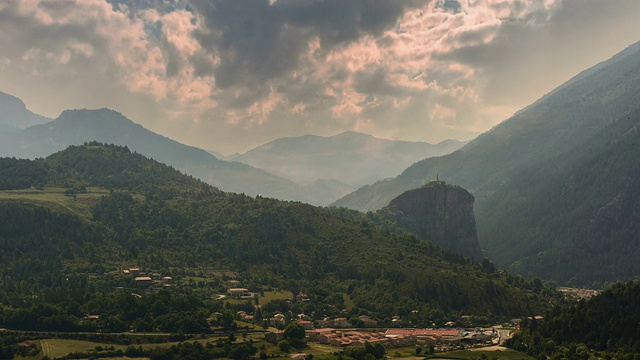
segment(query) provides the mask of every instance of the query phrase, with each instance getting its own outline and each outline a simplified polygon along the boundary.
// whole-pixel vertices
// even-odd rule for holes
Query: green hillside
[[[288,303],[278,299],[264,305],[260,315],[265,317],[277,310],[303,312],[317,317],[369,314],[385,325],[397,314],[409,324],[426,325],[459,319],[460,315],[471,315],[480,322],[540,313],[558,300],[554,292],[542,287],[540,281],[526,281],[444,251],[432,244],[404,234],[394,234],[337,211],[319,208],[300,203],[225,193],[125,148],[92,143],[84,146],[75,146],[44,159],[30,161],[7,159],[0,161],[0,174],[6,174],[0,195],[0,278],[4,290],[0,296],[0,327],[34,329],[85,330],[105,329],[117,331],[132,327],[149,331],[207,332],[206,318],[227,306],[254,313],[253,300],[224,303],[216,298],[229,287],[225,281],[235,278],[256,295],[276,289],[308,294],[309,301]],[[171,283],[143,285],[121,271],[135,266],[156,280],[170,275],[175,280]],[[80,321],[86,314],[102,314],[98,322]],[[13,178],[5,169],[24,169]],[[131,293],[142,294],[138,301]]]
[[[621,233],[602,234],[595,227],[591,233],[585,233],[587,223],[599,216],[599,211],[626,189],[634,188],[626,170],[634,168],[638,150],[624,138],[625,129],[631,129],[638,120],[640,85],[640,42],[605,62],[585,71],[453,154],[423,160],[406,169],[400,176],[364,187],[333,204],[363,210],[374,210],[386,206],[390,200],[404,191],[418,187],[438,176],[448,182],[458,184],[469,190],[476,198],[476,214],[480,244],[497,264],[522,274],[535,275],[563,282],[570,281],[579,284],[590,284],[595,281],[614,281],[639,275],[638,269],[631,265],[632,257],[601,256],[602,249],[592,248],[598,242],[604,247],[625,249],[631,255],[638,251],[637,231],[629,238]],[[571,252],[577,252],[575,260],[567,261]],[[599,160],[601,168],[593,166]],[[623,267],[618,267],[617,261],[624,263]]]
[[[640,111],[636,111],[603,130],[599,135],[590,140],[588,149],[574,150],[545,163],[533,166],[514,177],[485,202],[485,210],[477,220],[485,224],[485,234],[492,234],[492,241],[485,244],[490,253],[500,253],[505,264],[509,264],[512,271],[555,279],[563,283],[574,284],[596,284],[638,276],[640,272],[640,265],[636,260],[640,254],[638,243],[640,208],[640,160]]]
[[[638,306],[640,302],[640,283],[635,281],[624,284],[619,284],[597,296],[587,301],[581,301],[568,308],[556,308],[548,313],[542,321],[528,320],[523,323],[523,330],[510,341],[508,346],[527,353],[538,358],[552,358],[585,359],[592,358],[635,359],[640,352],[640,312]]]

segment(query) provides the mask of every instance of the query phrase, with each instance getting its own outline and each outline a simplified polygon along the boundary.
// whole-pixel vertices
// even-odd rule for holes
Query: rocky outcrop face
[[[467,191],[459,186],[449,185],[442,181],[432,181],[422,187],[405,192],[391,201],[388,206],[380,210],[379,214],[416,234],[418,238],[432,241],[446,250],[457,253],[478,260],[485,258],[478,243],[475,218],[473,212],[474,197]]]

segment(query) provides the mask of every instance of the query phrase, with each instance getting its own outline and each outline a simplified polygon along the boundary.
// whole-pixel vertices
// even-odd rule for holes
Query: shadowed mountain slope
[[[584,283],[603,280],[610,281],[640,275],[637,271],[631,268],[608,270],[601,277],[593,267],[594,262],[586,261],[581,265],[574,261],[571,269],[551,266],[550,262],[562,263],[576,246],[587,259],[596,257],[598,264],[617,267],[612,257],[601,257],[602,253],[583,244],[577,235],[586,229],[581,225],[595,221],[602,208],[611,203],[623,192],[633,188],[632,177],[623,176],[628,182],[619,181],[621,168],[635,168],[633,156],[640,156],[629,142],[632,138],[625,136],[635,125],[640,104],[640,42],[610,59],[582,73],[454,153],[442,157],[427,159],[413,165],[396,178],[366,186],[336,201],[333,205],[365,210],[374,210],[386,206],[392,198],[407,190],[418,187],[439,175],[441,179],[458,184],[470,190],[476,198],[476,213],[480,243],[492,260],[517,272],[565,281]],[[596,159],[605,157],[620,168],[602,167],[600,175],[617,185],[596,188],[589,181],[593,176],[581,176]],[[598,236],[595,231],[588,236],[613,248],[638,247],[637,233],[633,238]],[[566,192],[567,181],[583,191],[580,197]],[[539,202],[550,204],[544,211],[532,211]],[[558,256],[558,247],[564,249],[565,256]],[[618,241],[624,241],[626,246],[618,247]],[[556,182],[551,184],[549,179],[555,176]]]

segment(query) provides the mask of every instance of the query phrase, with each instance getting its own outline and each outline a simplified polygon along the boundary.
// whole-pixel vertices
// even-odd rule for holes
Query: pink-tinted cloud
[[[199,0],[137,1],[137,6],[113,5],[105,0],[7,0],[0,4],[0,80],[19,93],[51,99],[44,108],[52,112],[75,106],[112,106],[146,125],[203,145],[205,141],[225,142],[236,136],[243,139],[234,143],[214,144],[213,148],[239,150],[282,135],[313,133],[327,134],[348,130],[364,130],[379,136],[436,141],[446,137],[468,138],[492,126],[532,99],[530,94],[507,89],[516,77],[546,71],[539,60],[542,41],[549,41],[558,52],[566,51],[560,45],[575,46],[569,39],[573,29],[557,25],[569,18],[576,31],[586,27],[566,9],[578,9],[607,25],[614,22],[586,9],[602,7],[596,1],[550,0],[401,1],[280,0],[276,1]],[[629,0],[615,0],[625,12],[640,6]],[[512,103],[502,95],[512,93],[518,100]]]

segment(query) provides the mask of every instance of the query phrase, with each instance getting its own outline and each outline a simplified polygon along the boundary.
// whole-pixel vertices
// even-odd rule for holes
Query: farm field
[[[518,360],[522,359],[527,360],[532,360],[533,358],[524,353],[509,349],[501,350],[492,349],[488,350],[478,349],[472,350],[462,350],[440,353],[435,354],[426,358],[435,360],[436,359],[477,359],[484,358],[488,359],[511,360]]]
[[[73,214],[85,218],[91,214],[91,210],[101,197],[109,194],[108,189],[97,187],[91,187],[87,188],[86,192],[76,194],[75,197],[66,194],[67,189],[49,187],[41,189],[11,190],[6,190],[0,191],[0,200],[7,201],[14,201],[24,203],[31,203],[73,213]]]

